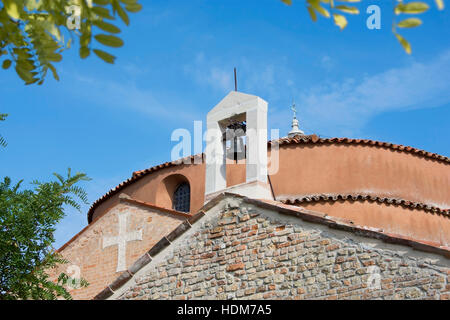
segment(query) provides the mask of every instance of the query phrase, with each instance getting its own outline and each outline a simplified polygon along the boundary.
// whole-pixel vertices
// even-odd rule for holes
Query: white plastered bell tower
[[[217,105],[208,113],[207,118],[206,149],[205,153],[206,157],[206,176],[205,201],[207,202],[217,194],[225,191],[240,194],[251,198],[266,199],[273,199],[271,191],[267,181],[267,114],[268,106],[267,102],[257,96],[241,93],[236,91],[232,91]],[[223,136],[226,131],[227,125],[231,121],[245,121],[246,125],[246,182],[235,186],[227,187],[226,174],[226,144],[223,139]]]

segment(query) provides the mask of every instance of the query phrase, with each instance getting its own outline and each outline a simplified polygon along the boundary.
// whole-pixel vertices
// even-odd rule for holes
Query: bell
[[[234,150],[234,160],[238,161],[241,160],[245,159],[245,145],[244,140],[242,136],[238,136],[240,137],[236,137],[234,143],[235,141]]]
[[[228,142],[229,140],[229,146],[227,146],[226,150],[226,154],[228,159],[236,161],[240,160],[245,159],[245,144],[243,136],[238,136],[234,135],[231,139],[227,139]]]
[[[238,122],[231,124],[227,127],[223,137],[224,142],[229,143],[226,149],[226,154],[228,159],[236,161],[240,160],[245,159],[245,144],[244,140],[246,129],[245,123],[241,122]]]

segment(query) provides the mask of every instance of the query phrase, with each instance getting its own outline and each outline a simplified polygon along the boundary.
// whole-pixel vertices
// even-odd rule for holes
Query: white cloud
[[[232,86],[232,81],[233,81],[229,71],[224,70],[217,67],[213,67],[210,71],[206,78],[207,83],[208,82],[213,86],[215,86],[223,90],[230,90],[231,84]]]
[[[425,108],[436,107],[450,102],[450,51],[447,51],[432,61],[426,63],[414,62],[404,67],[391,69],[384,72],[359,79],[348,78],[336,83],[331,83],[314,86],[297,92],[297,102],[301,124],[306,124],[307,129],[330,136],[352,136],[357,135],[367,122],[374,116],[383,112],[394,110],[407,110],[417,108]],[[278,114],[272,124],[285,125],[286,119],[290,118],[289,114],[286,110]]]
[[[184,71],[185,75],[189,77],[194,79],[197,83],[208,86],[216,90],[227,92],[233,89],[234,84],[233,73],[233,69],[228,68],[221,64],[215,63],[211,60],[205,58],[205,56],[203,52],[198,53],[194,61],[190,64],[184,65]]]
[[[280,91],[278,90],[280,85],[290,87],[293,85],[292,74],[284,58],[280,57],[278,62],[258,61],[246,58],[244,56],[233,62],[224,62],[225,59],[220,57],[206,57],[203,51],[196,56],[193,62],[184,66],[184,72],[186,76],[192,78],[201,86],[207,86],[225,94],[234,89],[234,67],[237,67],[237,85],[239,91],[255,94],[261,93],[262,96],[274,99],[279,98]]]
[[[89,99],[90,103],[95,103],[104,107],[110,107],[121,108],[125,110],[134,110],[154,119],[174,119],[174,115],[173,111],[177,109],[177,118],[185,120],[193,120],[198,118],[195,111],[181,99],[179,101],[173,98],[159,97],[153,90],[138,87],[134,81],[130,80],[120,82],[87,76],[83,76],[78,74],[75,78],[77,82],[76,86],[72,86],[77,89],[77,95]]]
[[[320,63],[321,67],[328,71],[330,71],[334,66],[334,62],[329,55],[324,55],[321,59]]]
[[[300,123],[307,133],[317,133],[329,136],[345,136],[354,137],[360,135],[361,131],[370,119],[379,114],[387,111],[419,108],[436,107],[450,102],[450,50],[427,62],[418,62],[410,59],[407,65],[360,78],[345,78],[339,82],[315,84],[308,87],[296,88],[296,83],[304,83],[301,78],[305,76],[290,69],[288,61],[282,57],[272,62],[253,60],[243,57],[238,61],[238,87],[240,91],[258,95],[269,101],[269,123],[271,127],[289,131],[291,112],[288,106],[294,97],[298,108]],[[195,100],[190,104],[175,95],[169,99],[152,90],[138,87],[134,81],[128,80],[122,82],[104,81],[78,76],[77,90],[101,105],[117,107],[134,110],[151,117],[173,120],[173,110],[177,110],[177,118],[182,118],[184,122],[205,117],[204,111],[195,106]],[[186,77],[191,78],[201,86],[206,86],[225,94],[234,89],[233,70],[234,65],[225,61],[223,57],[206,57],[204,53],[199,53],[191,64],[183,66]],[[332,63],[332,68],[337,69],[338,65],[332,60],[322,57],[317,59],[317,63]]]

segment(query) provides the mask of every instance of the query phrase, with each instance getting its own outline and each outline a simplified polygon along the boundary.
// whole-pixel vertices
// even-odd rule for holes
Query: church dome
[[[388,233],[400,234],[446,246],[450,246],[450,160],[446,157],[410,147],[371,140],[340,138],[320,138],[315,135],[292,137],[269,142],[269,156],[273,145],[277,144],[279,149],[279,167],[277,173],[267,175],[274,200],[303,207],[310,210],[322,212],[332,216],[348,219],[356,224],[383,230]],[[204,155],[197,155],[200,164],[194,164],[195,157],[190,157],[188,161],[169,162],[133,173],[132,177],[119,185],[94,203],[88,214],[89,222],[102,215],[117,202],[119,193],[124,192],[135,198],[152,203],[156,203],[161,183],[171,176],[181,175],[191,185],[191,212],[195,212],[204,205],[205,172]],[[228,187],[245,182],[245,160],[227,164],[227,181],[231,181]],[[170,207],[173,205],[169,202],[164,205]]]

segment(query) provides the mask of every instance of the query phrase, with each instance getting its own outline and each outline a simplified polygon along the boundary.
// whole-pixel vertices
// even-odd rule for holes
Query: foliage
[[[6,147],[7,144],[4,138],[0,135],[0,147]],[[8,115],[6,114],[1,114],[0,112],[0,121],[4,121]]]
[[[358,3],[363,1],[361,0],[305,0],[308,11],[312,20],[316,22],[318,14],[326,18],[333,18],[334,23],[342,30],[346,27],[348,23],[345,14],[351,14],[355,15],[360,13],[357,7],[347,4],[350,3]],[[429,4],[423,1],[412,1],[394,0],[397,2],[393,8],[395,15],[405,14],[403,15],[421,14],[429,10]],[[412,28],[420,26],[423,23],[421,19],[415,17],[411,17],[402,20],[399,22],[393,21],[392,30],[395,36],[404,49],[409,55],[412,52],[410,43],[402,36],[398,33],[397,28]],[[444,0],[434,0],[435,4],[439,10],[444,10]],[[292,0],[280,0],[288,5],[292,5]]]
[[[87,58],[92,52],[102,60],[111,64],[115,62],[115,57],[97,45],[103,45],[114,48],[124,46],[121,38],[117,36],[121,31],[117,24],[118,17],[128,26],[130,22],[128,14],[140,11],[143,6],[136,0],[0,0],[0,63],[3,69],[8,69],[13,66],[18,75],[27,84],[43,84],[49,69],[55,79],[59,79],[54,63],[62,61],[62,52],[70,48],[75,39],[79,40],[79,54],[82,59]],[[312,20],[316,22],[318,14],[328,19],[333,17],[333,21],[342,31],[348,24],[346,15],[359,14],[359,10],[352,3],[362,2],[362,0],[301,0],[305,3]],[[429,10],[429,4],[423,1],[413,1],[395,0],[393,9],[396,15],[405,15],[420,14]],[[421,25],[422,21],[416,17],[410,17],[393,23],[393,32],[407,53],[411,53],[411,46],[407,40],[397,32],[397,28],[413,28]],[[434,1],[439,10],[444,10],[444,0],[429,0]],[[292,5],[292,0],[280,0],[288,5]],[[73,23],[79,20],[79,24],[74,30]]]
[[[54,174],[58,181],[43,183],[35,181],[33,190],[20,190],[21,181],[15,185],[11,185],[11,180],[7,177],[0,185],[0,299],[54,299],[59,298],[72,299],[65,287],[72,280],[63,272],[59,277],[57,283],[51,281],[47,273],[52,268],[56,268],[57,264],[63,264],[67,263],[53,248],[55,226],[65,216],[63,206],[69,206],[80,210],[79,201],[87,203],[86,192],[76,184],[81,181],[90,180],[84,173],[77,173],[72,176],[69,168],[66,178],[58,174]],[[81,286],[87,286],[86,280],[82,280]]]
[[[59,79],[54,63],[62,60],[62,52],[70,47],[75,38],[79,39],[79,54],[82,59],[87,58],[92,51],[103,60],[109,63],[114,63],[115,57],[99,48],[98,44],[116,48],[123,46],[123,41],[116,35],[122,31],[115,24],[117,15],[126,25],[130,23],[128,14],[140,11],[142,7],[137,0],[0,0],[0,57],[5,56],[2,63],[3,70],[14,66],[18,75],[26,84],[43,83],[48,71],[51,71],[55,79]],[[93,39],[97,40],[95,45]]]

